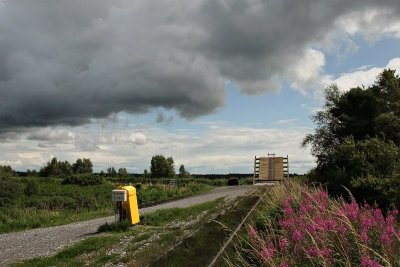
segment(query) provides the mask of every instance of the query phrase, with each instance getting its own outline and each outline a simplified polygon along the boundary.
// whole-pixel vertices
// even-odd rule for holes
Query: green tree
[[[378,77],[376,83],[367,88],[353,88],[342,94],[335,85],[328,87],[325,91],[325,104],[322,110],[317,112],[312,118],[316,126],[315,132],[306,136],[301,146],[306,146],[310,145],[312,154],[317,158],[317,163],[322,164],[327,159],[326,156],[348,137],[352,136],[355,141],[360,141],[368,138],[379,137],[387,141],[393,141],[396,145],[400,145],[400,77],[396,75],[394,70],[389,69],[382,72]]]
[[[149,178],[150,176],[150,175],[147,169],[144,169],[143,178]]]
[[[119,168],[118,172],[118,176],[121,177],[128,177],[129,175],[128,170],[127,172],[126,168]]]
[[[400,188],[392,187],[398,183],[400,168],[399,158],[400,154],[400,77],[392,70],[384,70],[378,77],[374,84],[366,88],[353,88],[344,93],[340,92],[336,86],[329,86],[325,92],[325,104],[322,110],[317,112],[312,118],[316,126],[314,133],[307,135],[303,141],[302,146],[310,145],[312,154],[317,158],[317,167],[311,171],[309,177],[327,186],[331,193],[344,193],[343,186],[349,187],[359,200],[377,201],[384,207],[400,204],[398,198],[393,196],[400,193]]]
[[[190,173],[187,171],[186,170],[183,164],[181,166],[180,164],[179,173],[179,177],[181,178],[185,178],[190,176]]]
[[[84,159],[77,159],[77,161],[72,165],[72,169],[75,174],[92,174],[93,172],[93,165],[90,159],[82,158]]]
[[[154,177],[158,178],[165,177],[173,177],[175,174],[174,166],[174,162],[172,157],[166,158],[162,155],[156,155],[152,157],[151,162],[150,170],[151,172],[151,176]]]
[[[172,157],[168,157],[167,159],[168,165],[168,176],[166,177],[171,177],[175,176],[175,170],[174,161]]]
[[[67,161],[61,162],[63,161],[58,161],[56,157],[53,157],[50,162],[48,162],[46,166],[41,168],[38,175],[46,177],[53,176],[66,176],[71,174],[72,173],[72,169],[71,164]]]
[[[107,172],[108,176],[113,177],[117,177],[118,175],[118,174],[114,167],[110,166],[107,170]]]

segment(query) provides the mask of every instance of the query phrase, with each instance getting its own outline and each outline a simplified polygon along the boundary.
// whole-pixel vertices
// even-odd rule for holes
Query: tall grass
[[[249,225],[247,229],[246,241],[237,255],[238,266],[365,266],[400,266],[400,228],[397,220],[398,214],[397,210],[388,211],[385,217],[382,211],[377,206],[359,205],[351,196],[351,201],[347,202],[342,198],[335,200],[329,198],[327,192],[319,188],[309,188],[303,185],[289,182],[272,188],[265,201],[270,206],[260,211],[260,219]]]

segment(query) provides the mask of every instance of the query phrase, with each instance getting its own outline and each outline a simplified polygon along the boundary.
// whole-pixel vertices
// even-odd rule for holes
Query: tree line
[[[370,86],[353,88],[346,92],[341,92],[334,84],[325,90],[325,103],[322,110],[318,111],[312,118],[316,126],[314,133],[307,135],[303,141],[302,146],[311,146],[311,151],[317,160],[317,167],[310,171],[309,176],[311,180],[325,185],[332,194],[346,194],[348,188],[358,200],[376,203],[385,208],[392,206],[400,208],[400,79],[394,70],[387,69],[378,75],[376,82]]]
[[[54,156],[46,165],[40,168],[39,173],[35,170],[27,170],[26,175],[29,176],[35,176],[48,177],[55,176],[64,177],[74,175],[93,175],[93,164],[89,158],[78,158],[75,163],[70,163],[67,161],[60,161]],[[178,175],[176,175],[174,163],[174,159],[171,157],[166,157],[162,155],[156,155],[151,158],[150,165],[150,173],[146,168],[144,171],[143,177],[166,178],[171,178],[176,176],[182,178],[187,178],[191,176],[183,164],[179,166]],[[117,171],[113,166],[109,166],[106,171],[101,171],[98,175],[106,177],[128,177],[130,175],[126,168],[119,168]],[[0,171],[10,173],[16,174],[16,173],[11,166],[0,166]]]

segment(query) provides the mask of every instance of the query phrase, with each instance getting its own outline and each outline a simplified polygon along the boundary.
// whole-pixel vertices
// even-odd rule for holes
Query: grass
[[[259,197],[255,195],[253,195],[243,199],[230,209],[213,220],[207,223],[198,231],[193,235],[183,240],[181,244],[159,259],[151,263],[150,266],[207,266],[218,252],[221,246],[225,241],[233,229],[234,229],[241,223],[242,219],[248,212],[249,208],[253,206]]]
[[[165,225],[174,221],[178,221],[183,220],[192,216],[195,216],[205,211],[210,210],[218,206],[223,202],[223,198],[216,199],[217,200],[196,205],[189,208],[180,208],[162,209],[147,215],[144,215],[141,220],[141,225],[156,226],[161,226]]]

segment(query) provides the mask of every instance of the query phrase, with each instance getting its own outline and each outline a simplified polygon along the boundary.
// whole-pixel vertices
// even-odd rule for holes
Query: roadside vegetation
[[[259,205],[258,211],[254,215],[252,221],[235,241],[235,250],[231,251],[225,263],[228,266],[361,266],[365,267],[382,266],[400,266],[400,228],[397,210],[383,211],[377,207],[358,203],[350,194],[346,198],[331,199],[324,189],[312,187],[295,182],[287,182],[274,187],[267,192],[264,201],[265,205]]]
[[[64,183],[65,178],[49,177],[18,177],[12,172],[2,172],[0,176],[0,232],[7,232],[49,226],[64,224],[113,214],[114,208],[111,198],[111,191],[118,185],[105,180],[100,184],[88,185]],[[146,206],[173,199],[194,195],[211,190],[213,187],[207,184],[195,183],[190,183],[176,186],[172,186],[160,184],[143,184],[137,185],[138,198],[141,206]]]

